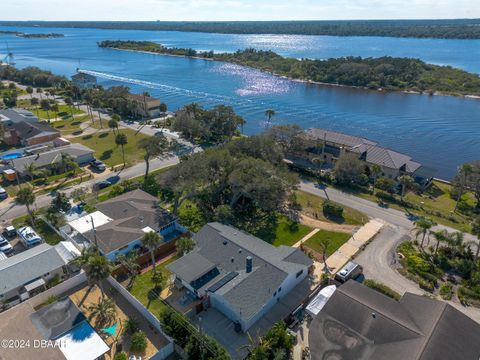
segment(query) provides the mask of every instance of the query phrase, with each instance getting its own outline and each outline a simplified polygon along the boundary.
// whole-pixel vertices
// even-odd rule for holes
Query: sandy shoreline
[[[383,93],[397,93],[432,96],[443,96],[460,97],[477,100],[480,100],[480,95],[464,95],[458,94],[458,95],[439,92],[432,93],[409,90],[388,90],[381,88],[377,89],[373,89],[365,87],[347,85],[330,83],[320,82],[311,80],[297,79],[292,78],[266,70],[261,69],[228,61],[221,60],[196,56],[190,56],[171,54],[155,52],[143,50],[125,49],[110,47],[106,47],[106,49],[111,49],[116,50],[142,53],[154,55],[176,57],[191,59],[222,62],[245,67],[264,72],[283,79],[299,83],[325,86],[329,86],[353,89],[372,91]]]

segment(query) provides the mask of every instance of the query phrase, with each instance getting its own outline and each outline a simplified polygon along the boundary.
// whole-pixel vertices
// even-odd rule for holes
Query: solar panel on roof
[[[207,291],[211,292],[215,292],[237,276],[240,274],[237,272],[230,272],[221,279],[211,286]]]

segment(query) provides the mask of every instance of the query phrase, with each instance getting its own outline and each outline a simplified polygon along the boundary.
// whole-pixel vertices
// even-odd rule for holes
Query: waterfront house
[[[217,223],[208,223],[193,237],[196,244],[195,249],[166,267],[174,274],[176,286],[185,288],[189,295],[203,300],[203,302],[221,312],[244,332],[250,328],[263,316],[284,298],[289,297],[289,292],[306,278],[313,261],[305,255],[300,249],[286,246],[275,247],[268,243],[233,227]]]
[[[161,103],[160,99],[155,98],[141,94],[128,94],[127,96],[129,100],[131,100],[135,105],[134,112],[139,116],[147,118],[151,118],[156,117],[160,115],[160,107]]]
[[[95,76],[81,72],[77,72],[76,74],[71,77],[73,84],[78,87],[82,89],[95,87],[97,84],[97,80]]]
[[[336,290],[310,324],[308,337],[311,356],[311,360],[332,359],[357,360],[402,360],[407,359],[430,360],[477,359],[480,353],[480,325],[446,302],[406,292],[398,301],[384,295],[355,281],[351,280],[336,289]]]
[[[370,177],[373,165],[378,165],[381,169],[379,176],[395,179],[402,175],[409,175],[413,177],[417,183],[424,187],[428,186],[433,179],[434,171],[413,160],[410,156],[380,146],[375,142],[365,138],[354,136],[319,128],[312,128],[302,134],[302,146],[287,154],[287,159],[291,161],[298,166],[309,168],[316,168],[320,166],[323,168],[331,168],[339,157],[347,153],[355,153],[365,164],[365,173]]]
[[[134,190],[121,195],[96,205],[97,211],[79,218],[68,223],[62,230],[65,236],[83,246],[96,243],[101,253],[111,261],[115,261],[118,255],[127,253],[141,247],[141,239],[145,233],[154,231],[163,236],[164,242],[160,247],[168,245],[184,233],[185,229],[177,222],[175,217],[166,210],[159,207],[157,198],[141,190]]]

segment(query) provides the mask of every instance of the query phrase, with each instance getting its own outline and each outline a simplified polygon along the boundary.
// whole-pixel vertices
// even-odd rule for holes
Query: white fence
[[[86,274],[83,271],[78,274],[49,289],[29,299],[28,301],[33,307],[37,307],[43,303],[51,296],[58,296],[63,294],[67,292],[75,287],[87,282]]]
[[[106,281],[121,294],[136,310],[140,312],[145,319],[161,334],[170,342],[158,351],[151,359],[157,360],[161,360],[165,359],[174,352],[174,348],[173,341],[169,336],[164,333],[159,320],[140,302],[118,282],[114,278],[110,276]]]

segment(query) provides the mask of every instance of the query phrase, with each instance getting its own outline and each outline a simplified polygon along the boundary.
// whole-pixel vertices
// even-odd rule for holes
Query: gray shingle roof
[[[0,295],[15,289],[41,276],[46,273],[59,269],[66,264],[64,260],[60,255],[55,248],[47,244],[40,244],[40,245],[4,260],[0,261]]]
[[[360,360],[366,359],[379,360],[387,359],[400,360],[425,360],[478,359],[480,352],[480,325],[464,315],[446,303],[421,296],[407,293],[398,302],[383,295],[354,281],[350,281],[338,288],[318,315],[311,323],[309,336],[312,360],[324,359],[327,354],[347,360],[351,359]]]
[[[93,154],[95,151],[81,144],[76,143],[72,143],[72,144],[65,146],[57,148],[38,154],[24,157],[12,160],[15,167],[20,173],[24,172],[27,167],[32,163],[39,168],[60,162],[62,158],[62,154],[67,154],[71,156],[74,160],[79,157],[88,154]]]
[[[343,145],[343,146],[352,147],[363,145],[376,145],[376,143],[370,140],[363,138],[328,130],[324,129],[316,128],[312,128],[307,130],[307,135],[311,136],[312,138],[325,141]]]
[[[34,123],[23,121],[21,121],[14,124],[11,128],[15,129],[18,137],[24,140],[33,139],[33,138],[45,136],[53,134],[60,134],[60,131],[52,127],[48,124],[39,122]]]
[[[4,109],[0,110],[0,121],[10,121],[14,123],[21,122],[25,121],[34,122],[38,121],[38,118],[31,112],[23,109],[19,109],[16,108],[12,109]]]
[[[141,238],[144,234],[143,228],[148,227],[158,232],[161,227],[168,225],[175,220],[175,217],[167,211],[158,206],[158,199],[143,191],[138,189],[121,195],[96,205],[97,209],[113,220],[106,224],[96,228],[96,236],[100,250],[104,253],[109,253],[122,247],[127,245],[133,241]],[[92,232],[88,232],[83,235],[92,242],[94,239]]]
[[[188,283],[195,280],[200,276],[205,274],[217,266],[204,257],[200,255],[196,252],[191,252],[182,257],[183,261],[177,261],[167,266],[169,270],[173,272],[182,279]]]
[[[190,253],[167,266],[171,270],[181,278],[180,273],[176,273],[175,269],[189,267],[190,261],[188,255],[200,256],[217,266],[220,274],[203,286],[203,289],[207,289],[231,272],[238,272],[236,276],[215,292],[223,296],[230,304],[244,319],[248,319],[255,315],[280,287],[287,275],[299,271],[313,263],[306,255],[296,249],[284,246],[275,247],[262,240],[235,228],[217,223],[208,223],[194,237],[197,247]],[[251,255],[253,266],[252,272],[246,273],[246,257]],[[201,275],[200,271],[196,276],[189,273],[189,278],[192,279]]]

